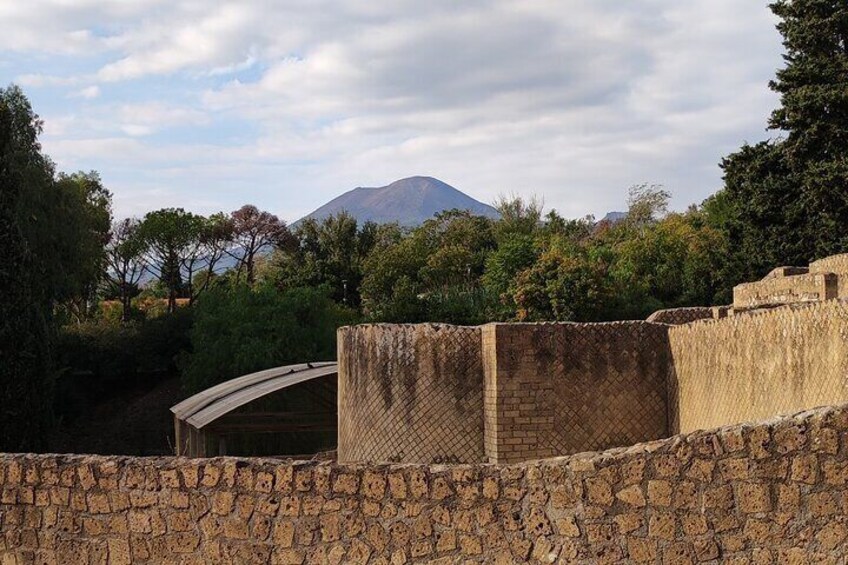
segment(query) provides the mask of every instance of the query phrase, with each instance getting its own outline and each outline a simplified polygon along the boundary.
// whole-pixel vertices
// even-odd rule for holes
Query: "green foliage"
[[[189,332],[192,326],[193,314],[192,309],[180,308],[175,313],[121,324],[119,320],[94,320],[77,325],[64,327],[60,332],[57,350],[60,367],[67,373],[90,373],[90,385],[102,391],[107,385],[121,390],[142,376],[152,374],[173,375],[177,368],[177,358],[190,349]]]
[[[803,265],[814,258],[812,231],[819,229],[809,222],[808,212],[803,204],[802,190],[784,158],[783,143],[763,142],[756,145],[745,145],[736,153],[724,159],[721,165],[724,171],[725,188],[721,194],[726,195],[728,218],[722,221],[722,226],[729,238],[737,243],[736,249],[743,266],[740,276],[744,279],[753,280],[761,277],[776,265]]]
[[[360,289],[363,273],[363,262],[380,235],[380,229],[374,223],[367,223],[360,228],[354,218],[343,212],[320,221],[305,219],[295,230],[293,236],[295,242],[280,248],[275,255],[270,272],[271,280],[279,287],[285,289],[304,287],[323,287],[329,289],[330,297],[337,302],[353,306],[360,305]],[[392,229],[390,225],[382,230]]]
[[[53,165],[42,153],[37,138],[41,131],[41,123],[21,90],[14,86],[0,90],[0,239],[3,243],[0,261],[0,285],[3,295],[0,305],[0,441],[0,451],[20,451],[37,450],[44,445],[45,432],[49,423],[49,410],[53,387],[51,355],[52,330],[51,325],[52,303],[62,295],[61,270],[68,265],[55,255],[57,241],[49,230],[50,220],[56,220],[57,192],[53,180]]]
[[[231,289],[216,288],[211,290],[198,301],[195,308],[195,321],[191,333],[192,352],[181,361],[183,383],[187,392],[192,393],[241,375],[276,366],[300,362],[334,359],[336,354],[335,343],[335,329],[355,320],[353,312],[334,303],[320,290],[303,288],[282,291],[267,285],[254,290],[242,284]]]
[[[496,297],[498,306],[493,307],[499,312],[494,316],[499,319],[510,317],[511,313],[516,311],[517,306],[514,300],[517,289],[515,283],[516,276],[523,271],[530,268],[538,260],[539,252],[535,239],[531,234],[514,233],[503,236],[497,249],[491,252],[486,259],[485,270],[482,280],[483,286],[491,296]]]
[[[148,389],[162,380],[174,376],[177,370],[177,359],[190,349],[189,332],[192,321],[192,309],[183,308],[174,313],[151,319],[135,319],[128,322],[120,320],[120,309],[116,308],[113,319],[94,319],[63,327],[59,332],[56,350],[58,367],[56,415],[62,423],[70,423],[82,417],[90,417],[91,408],[105,400],[117,397],[131,390]]]
[[[513,299],[516,306],[514,318],[521,321],[572,320],[585,321],[603,319],[604,308],[612,294],[605,264],[597,259],[590,248],[555,237],[550,241],[535,263],[518,274],[514,283]]]
[[[151,255],[151,264],[161,283],[168,291],[168,306],[170,313],[176,309],[176,299],[183,288],[182,265],[189,253],[192,244],[199,239],[203,225],[203,218],[181,208],[168,208],[147,213],[139,228],[139,235]]]
[[[366,314],[373,320],[386,321],[437,321],[455,323],[470,323],[469,320],[485,319],[492,297],[481,285],[487,256],[496,246],[493,224],[490,219],[455,210],[441,213],[407,234],[399,231],[377,243],[365,262],[362,289]]]
[[[768,126],[784,133],[785,139],[744,146],[723,161],[727,210],[731,217],[725,226],[728,237],[740,244],[732,260],[736,282],[761,276],[774,265],[803,265],[812,259],[848,250],[848,153],[848,49],[848,4],[835,0],[780,0],[770,6],[780,20],[777,27],[784,39],[786,64],[769,86],[780,95],[780,106],[772,112]]]

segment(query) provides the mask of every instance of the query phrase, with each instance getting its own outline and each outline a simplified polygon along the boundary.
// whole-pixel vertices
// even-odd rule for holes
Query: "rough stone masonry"
[[[610,563],[626,561],[641,563],[845,563],[848,528],[848,406],[815,410],[769,422],[693,433],[633,447],[511,465],[354,465],[245,459],[134,458],[44,455],[0,455],[0,563],[331,563],[390,564],[419,563]]]

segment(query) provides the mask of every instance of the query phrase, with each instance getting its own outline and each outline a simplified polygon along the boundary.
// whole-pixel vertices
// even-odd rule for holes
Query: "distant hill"
[[[440,212],[453,209],[467,210],[474,214],[494,218],[500,217],[498,213],[493,207],[476,200],[453,187],[437,179],[430,177],[416,176],[399,180],[383,187],[358,187],[339,196],[296,222],[295,225],[308,218],[320,220],[345,210],[360,222],[373,221],[379,223],[397,222],[404,226],[416,226]]]
[[[611,211],[606,214],[599,222],[608,222],[614,224],[619,222],[623,220],[627,217],[627,212]]]

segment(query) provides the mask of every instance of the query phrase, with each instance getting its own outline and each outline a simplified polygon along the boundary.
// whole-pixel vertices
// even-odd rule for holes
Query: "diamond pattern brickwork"
[[[669,329],[669,338],[673,364],[669,376],[670,405],[678,409],[672,413],[672,430],[684,432],[764,419],[824,405],[848,403],[848,302],[840,299],[804,305],[788,306],[736,315],[717,321],[698,322]]]
[[[480,328],[429,324],[414,325],[366,325],[339,329],[339,431],[338,456],[340,461],[445,462],[478,462],[483,460],[483,377]]]
[[[675,325],[684,324],[703,319],[710,319],[715,316],[713,307],[683,307],[677,308],[660,310],[655,312],[648,317],[645,321]]]
[[[668,430],[666,384],[669,360],[667,337],[668,326],[646,322],[615,322],[596,324],[559,323],[555,324],[497,324],[484,330],[484,341],[487,332],[495,334],[496,362],[487,366],[485,398],[492,395],[491,387],[496,385],[497,415],[494,429],[488,419],[485,433],[488,460],[494,462],[513,462],[604,449],[667,437]]]

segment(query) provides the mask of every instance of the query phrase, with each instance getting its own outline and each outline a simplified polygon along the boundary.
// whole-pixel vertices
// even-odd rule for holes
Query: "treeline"
[[[445,212],[412,230],[393,225],[358,224],[344,213],[319,222],[307,219],[292,232],[297,246],[276,250],[264,260],[262,280],[281,289],[304,287],[324,288],[335,301],[356,308],[363,321],[413,322],[434,321],[471,325],[488,321],[597,320],[640,318],[659,308],[726,301],[730,282],[722,260],[728,242],[707,211],[696,207],[683,214],[667,214],[668,193],[659,187],[642,185],[631,188],[628,213],[621,222],[597,222],[592,218],[564,219],[553,210],[544,215],[539,202],[518,197],[502,200],[497,206],[502,218],[493,220],[456,210]]]

